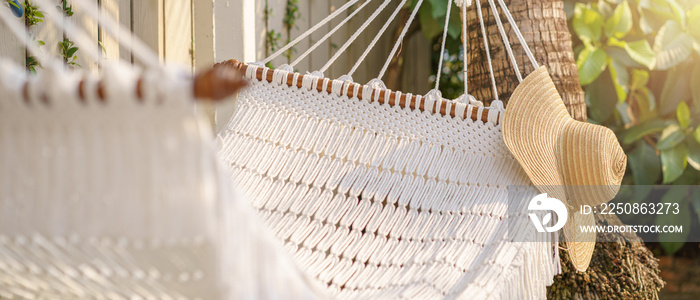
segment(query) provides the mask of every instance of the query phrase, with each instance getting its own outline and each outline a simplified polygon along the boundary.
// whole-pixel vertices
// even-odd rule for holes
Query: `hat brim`
[[[557,160],[557,149],[562,132],[575,121],[570,116],[546,68],[542,66],[527,76],[516,88],[509,100],[502,122],[502,129],[505,144],[520,164],[532,182],[540,191],[564,202],[569,209],[570,217],[564,229],[564,235],[568,250],[568,255],[575,268],[580,271],[585,271],[589,265],[595,245],[595,234],[582,236],[577,225],[595,225],[591,215],[583,216],[573,212],[566,196],[565,182],[560,172]]]

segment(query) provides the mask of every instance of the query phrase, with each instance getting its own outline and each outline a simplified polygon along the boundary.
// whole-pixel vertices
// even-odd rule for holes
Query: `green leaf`
[[[601,33],[603,26],[603,17],[596,11],[588,8],[585,4],[577,3],[574,10],[573,27],[578,37],[583,41],[592,42],[601,40]]]
[[[668,17],[662,16],[659,15],[652,10],[648,9],[640,8],[642,9],[638,9],[639,13],[639,26],[643,34],[646,35],[651,34],[657,31],[664,24]],[[641,7],[642,2],[639,6]]]
[[[675,20],[679,23],[683,25],[687,24],[686,23],[686,18],[685,9],[675,0],[666,0],[667,5],[669,6],[673,14]]]
[[[656,36],[653,49],[656,55],[656,62],[653,69],[662,70],[666,70],[679,64],[689,57],[693,50],[693,40],[691,36],[684,32],[681,25],[676,20],[669,20],[661,28]]]
[[[665,226],[682,226],[683,230],[679,232],[670,233],[666,232],[658,233],[659,237],[659,241],[666,252],[671,255],[679,250],[685,242],[690,232],[691,218],[689,210],[684,201],[687,197],[687,195],[690,187],[677,185],[670,188],[662,198],[661,203],[667,203],[671,205],[671,208],[676,203],[680,206],[678,210],[678,214],[673,214],[674,209],[669,209],[667,213],[661,214],[656,214],[656,225]]]
[[[634,60],[633,60],[624,47],[626,43],[623,40],[621,47],[615,46],[605,46],[604,49],[608,56],[611,57],[619,63],[629,68],[640,68],[644,66]],[[613,39],[609,39],[610,42]]]
[[[694,190],[691,195],[691,203],[694,208],[696,215],[697,217],[698,215],[698,221],[700,221],[700,188],[694,188]]]
[[[692,7],[688,13],[688,21],[687,28],[691,29],[695,29],[693,30],[688,30],[688,33],[692,35],[697,39],[700,40],[700,31],[696,29],[700,28],[700,4],[697,4]]]
[[[690,165],[697,170],[700,170],[700,143],[699,143],[693,138],[691,137],[686,140],[688,147],[688,149],[687,160]]]
[[[628,164],[630,168],[636,185],[654,185],[658,180],[661,173],[661,165],[659,157],[653,147],[642,141],[628,155]]]
[[[617,100],[615,98],[615,91],[613,83],[609,76],[601,76],[595,81],[586,87],[585,88],[585,101],[588,108],[589,120],[593,120],[599,123],[603,123],[611,117],[616,107]]]
[[[433,17],[432,12],[432,6],[430,2],[429,2],[422,5],[419,11],[419,19],[421,27],[421,30],[426,38],[426,39],[431,40],[443,31],[443,25],[445,24],[440,24],[437,19]]]
[[[584,48],[577,59],[577,64],[581,85],[584,86],[589,84],[595,80],[601,74],[605,68],[607,58],[607,54],[602,49],[596,48]]]
[[[455,39],[459,39],[461,35],[461,32],[462,28],[461,23],[460,12],[459,7],[453,4],[453,6],[451,10],[450,18],[450,22],[448,25],[448,34],[451,38]]]
[[[690,123],[690,111],[688,105],[684,102],[680,102],[677,107],[676,111],[676,115],[680,125],[681,129],[684,129],[688,127]]]
[[[645,70],[638,69],[634,69],[632,72],[632,79],[631,83],[630,88],[634,90],[640,89],[646,87],[647,84],[649,79],[649,72]]]
[[[37,40],[37,44],[41,46],[45,45],[45,42],[41,40],[39,40],[38,42]]]
[[[700,84],[692,84],[691,86],[690,84],[692,98],[694,102],[694,105],[696,109],[700,109]],[[696,63],[694,67],[693,68],[690,78],[690,82],[696,83],[700,83],[700,63]]]
[[[624,135],[623,140],[623,144],[631,144],[649,134],[663,131],[669,124],[669,121],[664,120],[660,119],[655,119],[648,121],[632,127],[627,130]]]
[[[686,71],[686,66],[680,66],[669,71],[663,86],[659,103],[659,114],[664,115],[674,112],[678,104],[683,101],[687,101],[691,99],[690,78]]]
[[[682,131],[677,124],[671,124],[665,128],[662,132],[659,142],[657,145],[657,149],[664,150],[672,148],[678,145],[684,141],[685,137]]]
[[[615,8],[613,15],[606,21],[605,26],[605,32],[608,37],[622,38],[629,32],[632,27],[632,14],[628,2],[624,1],[619,5]]]
[[[77,47],[72,47],[74,48],[70,48],[67,52],[67,56],[66,54],[67,57],[71,57],[80,49]]]
[[[682,175],[684,170],[687,165],[687,147],[684,142],[675,147],[661,151],[661,157],[663,176],[663,183],[667,184],[672,182]]]
[[[608,4],[608,1],[604,0],[598,0],[594,7],[601,15],[604,19],[607,19],[611,17],[613,13],[613,10],[610,4]]]
[[[655,54],[646,40],[638,40],[640,41],[630,42],[626,43],[624,48],[631,58],[638,63],[650,69],[653,67],[656,59]]]
[[[620,120],[626,125],[633,123],[630,117],[630,111],[631,113],[629,106],[626,101],[620,101],[622,102],[617,102],[616,107]]]
[[[434,0],[428,0],[431,6],[432,7],[431,12],[432,17],[436,19],[443,18],[445,17],[447,10],[448,2],[446,1]]]
[[[615,60],[608,57],[608,65],[613,83],[614,84],[619,103],[624,102],[627,98],[628,89],[629,81],[629,75],[626,67]]]
[[[693,136],[698,143],[700,143],[700,126],[698,126],[695,131],[694,130]]]
[[[631,100],[637,103],[637,111],[638,121],[643,122],[649,120],[656,117],[656,113],[655,109],[656,105],[654,97],[652,93],[650,93],[649,89],[645,87],[632,91],[634,92],[631,95]]]

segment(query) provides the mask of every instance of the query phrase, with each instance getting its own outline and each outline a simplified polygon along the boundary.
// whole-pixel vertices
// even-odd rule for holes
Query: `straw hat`
[[[626,166],[626,157],[614,133],[605,127],[575,120],[570,116],[545,67],[542,66],[527,76],[515,90],[509,100],[502,122],[502,128],[505,144],[519,162],[532,182],[540,191],[564,202],[569,208],[569,219],[564,228],[564,236],[567,243],[569,257],[577,270],[583,271],[588,267],[595,243],[595,234],[586,234],[578,232],[578,225],[595,225],[593,215],[581,215],[577,213],[581,204],[594,206],[609,201],[617,194]]]

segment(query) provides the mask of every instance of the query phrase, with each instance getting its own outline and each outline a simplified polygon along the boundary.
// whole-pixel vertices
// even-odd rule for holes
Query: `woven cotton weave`
[[[235,112],[227,126],[219,135],[219,154],[230,167],[233,183],[239,186],[261,216],[309,276],[326,286],[329,293],[339,298],[392,298],[539,299],[545,297],[546,287],[560,268],[555,245],[556,235],[539,242],[510,242],[507,222],[521,222],[521,227],[529,222],[527,215],[508,215],[508,186],[529,184],[528,178],[503,143],[497,110],[490,111],[488,122],[445,116],[429,109],[442,106],[443,99],[418,97],[425,111],[347,97],[345,82],[324,79],[322,91],[331,85],[332,93],[317,91],[317,77],[304,75],[302,87],[286,85],[289,76],[296,82],[299,74],[264,68],[263,73],[274,72],[272,82],[256,79],[257,66],[249,65],[246,73],[252,85],[239,95]],[[449,102],[448,107],[457,106],[458,110],[480,110],[484,108]],[[364,85],[362,95],[371,95],[372,88]]]
[[[194,114],[191,81],[179,78],[176,73],[159,70],[145,73],[143,100],[135,97],[136,73],[131,66],[104,66],[102,78],[86,77],[82,86],[78,84],[83,74],[45,65],[37,78],[26,78],[24,67],[0,62],[0,187],[0,299],[304,299],[316,297],[303,276],[246,202],[235,194],[211,147],[212,135],[206,123]],[[101,78],[105,100],[97,100],[97,82]],[[85,101],[78,97],[79,85],[83,88]],[[24,84],[27,79],[28,99],[24,99]]]

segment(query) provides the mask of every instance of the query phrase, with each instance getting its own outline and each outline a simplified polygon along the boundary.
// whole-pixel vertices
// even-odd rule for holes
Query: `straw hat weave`
[[[595,242],[595,236],[576,233],[579,225],[594,225],[593,215],[584,216],[574,213],[574,209],[584,204],[594,206],[609,201],[617,194],[626,166],[626,157],[614,133],[605,127],[575,120],[570,116],[544,65],[527,76],[515,90],[509,100],[502,124],[503,133],[505,144],[522,166],[532,182],[540,191],[564,202],[570,208],[569,219],[564,229],[564,234],[569,250],[569,256],[577,269],[583,271],[589,264]]]

